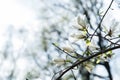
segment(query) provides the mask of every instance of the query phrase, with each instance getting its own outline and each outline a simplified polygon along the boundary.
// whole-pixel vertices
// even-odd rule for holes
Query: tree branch
[[[61,73],[55,80],[60,80],[61,77],[67,72],[80,64],[89,60],[101,54],[103,54],[111,50],[114,50],[120,48],[120,45],[113,47],[102,51],[98,52],[95,54],[93,54],[93,55],[86,58],[80,61],[76,61],[73,65],[67,68],[62,72]]]
[[[113,80],[113,78],[111,72],[110,66],[108,62],[106,61],[102,63],[99,63],[104,66],[105,66],[106,70],[107,70],[109,79],[112,80]]]

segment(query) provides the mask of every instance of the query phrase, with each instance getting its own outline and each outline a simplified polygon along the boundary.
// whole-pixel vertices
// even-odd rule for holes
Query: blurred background
[[[87,1],[81,0],[29,0],[0,0],[0,80],[26,80],[27,78],[30,80],[51,80],[52,76],[58,71],[65,68],[66,66],[67,65],[61,66],[59,66],[53,63],[53,60],[60,57],[65,58],[65,54],[60,51],[53,46],[52,43],[56,43],[57,44],[61,47],[72,44],[75,40],[70,38],[71,34],[76,32],[76,31],[73,27],[74,24],[76,24],[76,17],[83,14],[87,14],[84,12],[87,11],[90,16],[90,22],[92,27],[96,28],[100,20],[100,17],[96,16],[101,10],[101,16],[109,6],[111,0],[85,0]],[[105,25],[108,26],[110,25],[110,21],[114,20],[118,22],[120,21],[120,17],[119,0],[117,1],[118,0],[114,1],[112,6],[104,20]],[[114,53],[118,53],[114,55],[113,56],[110,61],[111,71],[113,76],[113,80],[120,80],[119,75],[120,77],[120,62],[119,64],[120,56],[120,49],[114,51]],[[108,74],[104,67],[105,66],[97,65],[93,72],[97,73],[100,75],[104,76],[108,76]],[[81,52],[85,47],[81,40],[73,46],[77,49],[77,52]],[[106,78],[95,77],[91,80],[108,80],[110,79]],[[75,80],[69,77],[69,79],[66,75],[66,80]],[[75,71],[75,74],[80,77],[77,71]],[[81,44],[82,48],[81,47],[79,51],[79,44]],[[120,29],[118,26],[116,29]],[[79,77],[78,80],[82,80]]]

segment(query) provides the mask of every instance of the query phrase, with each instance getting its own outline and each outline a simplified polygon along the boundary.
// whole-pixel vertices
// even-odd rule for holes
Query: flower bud
[[[54,59],[54,63],[60,65],[61,65],[65,64],[65,60],[61,58],[57,59]]]

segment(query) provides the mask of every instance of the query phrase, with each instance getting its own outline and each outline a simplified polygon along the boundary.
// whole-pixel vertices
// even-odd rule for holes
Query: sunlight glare
[[[16,1],[18,0],[0,0],[0,26],[6,26],[10,25],[17,26],[23,25],[27,23],[32,21],[35,16],[35,13],[31,10],[25,7],[26,6],[22,6]]]

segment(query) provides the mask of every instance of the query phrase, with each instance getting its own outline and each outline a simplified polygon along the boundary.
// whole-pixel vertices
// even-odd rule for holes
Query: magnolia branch
[[[93,58],[105,53],[111,50],[114,50],[120,48],[120,45],[113,47],[102,51],[98,52],[95,54],[84,59],[80,61],[76,61],[73,65],[69,67],[64,70],[63,69],[63,73],[62,71],[61,74],[54,80],[60,80],[61,77],[70,70],[84,62],[85,62]]]

